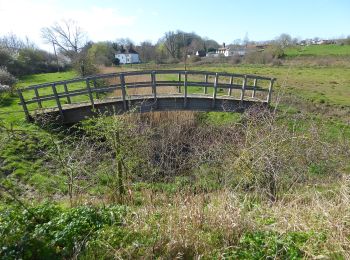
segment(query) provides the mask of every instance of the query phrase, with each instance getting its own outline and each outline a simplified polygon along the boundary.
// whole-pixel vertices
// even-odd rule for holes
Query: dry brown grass
[[[319,193],[314,188],[304,193],[295,194],[291,200],[274,203],[262,202],[252,205],[248,194],[244,195],[230,190],[222,190],[211,193],[194,194],[186,192],[182,192],[171,195],[165,193],[142,190],[143,206],[135,208],[126,224],[130,229],[140,232],[146,236],[156,236],[156,240],[147,253],[149,257],[159,254],[166,258],[197,259],[207,256],[220,247],[222,252],[228,248],[236,248],[242,235],[248,232],[269,231],[284,234],[294,232],[300,232],[311,234],[309,238],[302,247],[306,259],[330,259],[325,255],[340,254],[346,259],[350,259],[350,228],[348,224],[350,219],[349,198],[343,192],[336,194],[331,198],[326,193]],[[301,195],[308,196],[308,200],[300,199]],[[347,186],[346,193],[350,192]]]
[[[128,96],[137,95],[152,95],[152,91],[150,85],[149,87],[141,88],[127,88],[126,92]],[[150,75],[137,75],[133,76],[129,76],[125,78],[126,83],[127,83],[150,82],[151,84],[151,79]],[[114,67],[100,67],[99,70],[103,74],[119,72],[129,71],[136,70],[131,68],[124,69],[126,68]],[[177,88],[175,87],[157,87],[157,93],[160,94],[173,94],[177,93]],[[108,79],[108,83],[112,85],[113,84],[120,84],[120,80],[119,77],[116,77],[112,79]],[[116,97],[120,97],[121,95],[121,90],[115,90],[111,96]]]

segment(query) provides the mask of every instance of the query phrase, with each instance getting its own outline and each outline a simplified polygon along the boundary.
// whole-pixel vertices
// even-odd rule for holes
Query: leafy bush
[[[17,81],[17,79],[10,73],[9,73],[5,67],[0,67],[0,85],[6,85],[13,86]]]
[[[0,234],[2,238],[0,241],[0,258],[7,258],[38,259],[53,259],[70,258],[74,255],[77,255],[85,249],[86,244],[97,236],[98,230],[102,229],[106,226],[120,227],[123,223],[123,219],[127,211],[126,207],[122,206],[113,206],[102,208],[97,208],[86,206],[77,207],[66,210],[52,204],[47,203],[42,205],[31,207],[27,210],[23,210],[17,207],[7,208],[0,213]]]

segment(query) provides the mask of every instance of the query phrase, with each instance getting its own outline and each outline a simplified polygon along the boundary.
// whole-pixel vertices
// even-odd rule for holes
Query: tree
[[[176,32],[171,31],[167,32],[166,32],[164,36],[164,45],[166,48],[171,57],[175,59],[179,48],[178,43],[177,36],[178,35],[174,33]]]
[[[17,54],[21,49],[28,48],[34,49],[36,48],[34,43],[29,40],[27,37],[25,41],[24,41],[14,34],[12,33],[9,34],[0,38],[0,45],[1,47],[7,49],[13,56],[13,54]]]
[[[95,64],[109,66],[113,63],[114,59],[114,49],[111,42],[100,42],[92,44],[92,45],[90,49],[88,49],[88,54]]]
[[[125,53],[127,50],[130,51],[134,51],[134,43],[128,38],[120,38],[113,42],[112,45],[114,50],[121,53]]]
[[[52,25],[53,26],[42,28],[41,33],[42,31],[42,38],[48,43],[58,46],[60,51],[62,52],[68,57],[72,59],[80,52],[85,45],[87,41],[86,37],[86,33],[79,27],[75,21],[71,20],[64,20],[60,23],[57,22]]]
[[[148,41],[145,41],[140,43],[140,46],[138,46],[137,45],[136,50],[139,54],[140,58],[142,62],[148,62],[156,60],[157,56],[156,47],[152,43]]]
[[[293,44],[293,42],[292,37],[288,34],[285,33],[281,34],[277,39],[277,43],[282,47],[280,48],[285,48]]]

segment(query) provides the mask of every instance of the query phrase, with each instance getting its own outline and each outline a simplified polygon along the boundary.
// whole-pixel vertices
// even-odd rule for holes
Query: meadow
[[[350,54],[350,45],[340,45],[333,44],[329,45],[315,45],[303,46],[291,47],[286,49],[285,53],[287,57],[292,58],[298,56],[339,56],[337,57],[344,56],[349,56]]]
[[[16,94],[2,94],[0,102],[0,195],[0,256],[5,259],[60,259],[64,258],[97,259],[173,258],[190,259],[350,259],[350,196],[350,125],[350,69],[348,65],[312,66],[287,62],[280,66],[243,64],[233,66],[229,64],[202,65],[190,64],[188,69],[253,74],[277,78],[270,111],[257,107],[242,114],[211,112],[207,113],[175,112],[140,115],[128,114],[118,117],[103,117],[87,121],[69,128],[55,125],[44,125],[26,122]],[[73,78],[77,76],[74,72],[68,72],[32,75],[21,78],[17,87]],[[142,69],[142,64],[130,67],[104,68],[105,72]],[[348,51],[335,46],[327,55],[347,55]],[[326,52],[322,46],[320,50],[308,50],[313,55]],[[202,88],[191,88],[192,92],[201,92]],[[182,69],[182,65],[171,65],[172,68]],[[287,54],[292,57],[295,50],[288,50]]]

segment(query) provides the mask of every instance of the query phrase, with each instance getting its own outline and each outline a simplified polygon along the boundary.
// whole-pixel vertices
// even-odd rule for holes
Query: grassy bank
[[[255,74],[278,78],[273,98],[282,95],[280,107],[276,114],[258,107],[252,109],[243,114],[231,113],[173,113],[136,116],[129,115],[113,118],[101,118],[84,122],[71,128],[59,128],[26,123],[16,95],[3,95],[0,104],[0,236],[0,258],[57,259],[68,258],[91,259],[179,258],[184,259],[346,259],[350,257],[349,195],[350,191],[349,173],[350,129],[348,124],[350,97],[350,68],[333,66],[272,66],[216,64],[212,65],[190,66],[189,69]],[[19,81],[18,87],[76,77],[73,72],[27,76]]]

